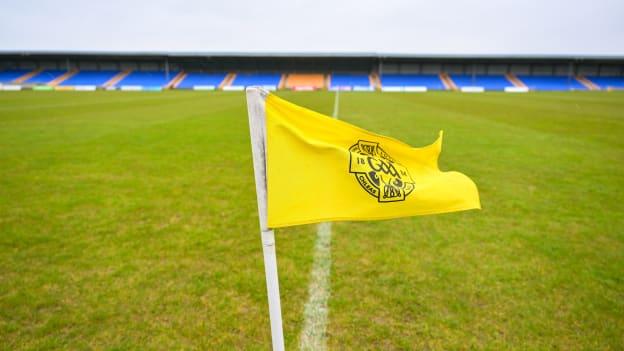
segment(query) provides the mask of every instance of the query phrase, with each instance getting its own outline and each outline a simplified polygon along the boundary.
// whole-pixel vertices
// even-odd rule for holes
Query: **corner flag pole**
[[[259,218],[264,260],[268,299],[273,351],[284,351],[284,344],[277,265],[274,232],[267,225],[267,194],[266,171],[266,157],[265,153],[266,147],[265,102],[267,95],[266,91],[256,87],[250,87],[246,91],[251,141]]]

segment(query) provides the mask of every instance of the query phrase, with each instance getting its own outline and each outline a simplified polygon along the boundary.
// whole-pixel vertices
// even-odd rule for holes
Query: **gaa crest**
[[[349,148],[350,156],[350,167],[349,172],[354,174],[361,187],[380,202],[388,202],[403,201],[414,189],[414,182],[405,167],[398,163],[379,146],[379,143],[361,140]]]

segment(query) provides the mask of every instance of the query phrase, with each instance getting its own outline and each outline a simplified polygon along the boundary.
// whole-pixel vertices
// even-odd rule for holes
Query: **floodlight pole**
[[[267,225],[267,194],[266,171],[266,158],[265,154],[266,146],[265,102],[268,92],[256,87],[246,89],[251,142],[259,218],[264,260],[268,299],[273,351],[284,351],[284,344],[277,264],[274,232]]]
[[[165,58],[165,68],[166,80],[169,81],[169,63],[168,58]]]

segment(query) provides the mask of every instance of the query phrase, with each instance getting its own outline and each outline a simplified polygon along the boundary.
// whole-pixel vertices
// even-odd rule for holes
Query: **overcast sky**
[[[435,0],[425,1],[403,0],[362,0],[260,1],[238,0],[172,0],[168,1],[150,0],[112,0],[100,1],[78,0],[0,0],[0,50],[54,50],[226,52],[361,52],[424,54],[495,54],[604,55],[624,55],[624,0],[521,0],[517,1],[495,0]]]

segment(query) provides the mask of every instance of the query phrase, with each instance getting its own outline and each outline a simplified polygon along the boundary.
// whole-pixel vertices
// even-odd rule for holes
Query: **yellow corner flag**
[[[263,91],[264,109],[264,153],[266,168],[266,193],[267,227],[272,228],[325,221],[346,220],[375,220],[417,215],[433,214],[481,208],[477,187],[471,179],[459,172],[441,172],[437,166],[442,144],[442,132],[433,144],[419,148],[414,148],[397,140],[370,132],[349,124],[296,105]]]

